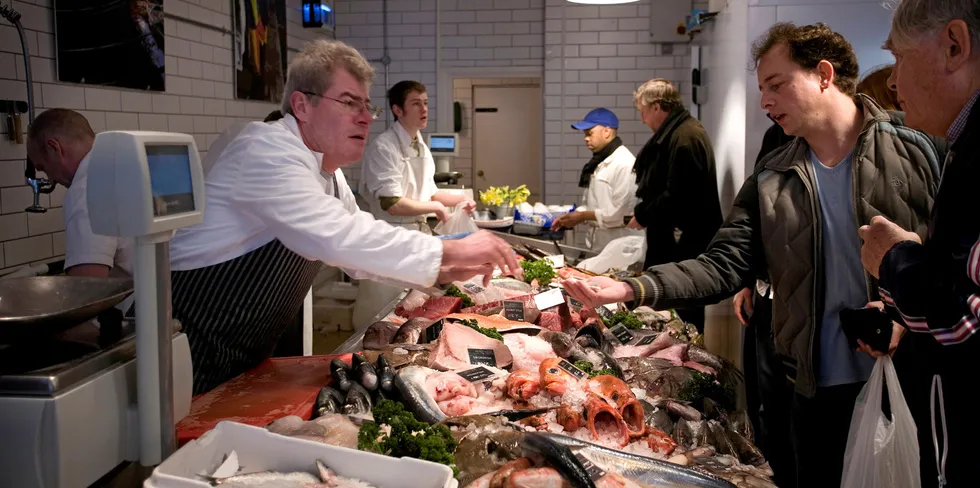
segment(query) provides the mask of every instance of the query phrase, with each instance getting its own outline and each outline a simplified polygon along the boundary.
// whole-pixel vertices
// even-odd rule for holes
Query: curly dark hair
[[[788,47],[791,59],[803,68],[814,70],[823,59],[830,62],[834,69],[835,75],[834,84],[845,94],[854,95],[860,71],[856,55],[850,43],[840,34],[831,30],[828,26],[822,23],[800,26],[788,22],[774,24],[769,31],[754,42],[752,48],[752,56],[756,69],[761,58],[777,45],[784,44]]]

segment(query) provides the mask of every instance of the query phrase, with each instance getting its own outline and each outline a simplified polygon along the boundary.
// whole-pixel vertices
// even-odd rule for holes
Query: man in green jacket
[[[706,252],[695,259],[652,267],[638,278],[621,281],[594,277],[590,282],[565,282],[571,295],[587,305],[623,301],[665,309],[715,303],[732,295],[759,275],[768,275],[773,291],[773,339],[787,376],[796,382],[790,415],[797,470],[797,486],[839,486],[850,420],[856,397],[874,365],[872,359],[850,348],[840,326],[839,313],[843,308],[861,308],[879,299],[876,285],[862,267],[857,229],[879,214],[913,232],[925,235],[945,148],[921,133],[904,127],[896,114],[882,110],[871,98],[854,94],[859,71],[854,51],[845,39],[822,24],[798,27],[791,24],[777,24],[752,47],[764,110],[796,140],[767,155],[741,189],[730,213]]]

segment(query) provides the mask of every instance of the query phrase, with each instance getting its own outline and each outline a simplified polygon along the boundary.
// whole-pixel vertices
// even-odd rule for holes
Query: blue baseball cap
[[[603,108],[598,108],[589,112],[582,121],[571,125],[572,128],[576,130],[587,130],[599,125],[609,127],[614,129],[618,129],[619,122],[617,116],[610,110]]]

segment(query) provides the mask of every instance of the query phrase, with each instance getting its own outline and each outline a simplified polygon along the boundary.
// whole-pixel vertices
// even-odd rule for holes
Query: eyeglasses
[[[301,93],[311,96],[316,96],[334,101],[342,105],[353,115],[359,115],[363,111],[367,111],[371,116],[373,120],[377,120],[382,112],[382,108],[363,101],[353,100],[345,100],[333,98],[328,96],[311,92],[303,91]]]

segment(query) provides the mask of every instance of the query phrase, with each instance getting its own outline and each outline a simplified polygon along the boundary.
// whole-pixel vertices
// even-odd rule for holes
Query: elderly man
[[[653,79],[640,86],[634,94],[634,101],[643,121],[654,133],[638,155],[635,164],[638,202],[630,228],[646,230],[647,251],[644,267],[690,259],[705,251],[722,222],[713,150],[710,140],[703,126],[685,109],[678,88],[668,80]],[[703,332],[705,315],[704,306],[678,308],[679,316]]]
[[[99,235],[92,232],[86,199],[87,191],[87,171],[95,135],[90,125],[84,116],[73,110],[54,108],[45,111],[38,116],[28,130],[27,153],[38,171],[43,171],[55,182],[67,188],[63,208],[65,224],[65,273],[70,276],[108,277],[111,271],[131,273],[132,241],[128,239]]]
[[[181,321],[191,345],[195,394],[205,392],[268,358],[282,333],[297,312],[322,262],[342,268],[356,278],[388,278],[408,286],[425,287],[482,274],[489,277],[492,263],[508,273],[521,271],[508,244],[484,231],[458,241],[446,241],[381,222],[359,209],[340,169],[361,159],[370,125],[380,111],[367,98],[374,71],[368,62],[354,49],[341,42],[320,40],[309,43],[290,62],[282,104],[283,120],[250,123],[223,150],[206,178],[207,207],[202,224],[179,230],[171,243],[173,316]]]
[[[878,216],[859,230],[864,242],[861,258],[867,270],[880,279],[879,292],[892,316],[909,329],[895,358],[912,364],[909,370],[899,370],[903,390],[917,424],[922,486],[977,486],[972,446],[980,433],[980,423],[974,407],[977,359],[980,355],[980,339],[973,337],[980,324],[980,221],[972,214],[977,205],[973,187],[980,179],[980,110],[976,103],[980,93],[980,18],[977,0],[904,0],[897,8],[886,47],[895,54],[896,63],[889,82],[897,91],[908,125],[947,139],[952,146],[945,164],[927,235],[925,240]]]
[[[869,376],[874,361],[850,348],[839,323],[841,309],[865,307],[875,288],[867,279],[862,265],[857,227],[882,214],[899,222],[903,228],[925,232],[935,190],[941,149],[924,135],[900,125],[897,118],[864,95],[854,95],[859,70],[853,49],[842,36],[822,24],[797,27],[791,24],[777,24],[753,46],[762,106],[794,141],[766,155],[740,191],[726,221],[705,253],[696,259],[652,267],[640,277],[619,282],[609,279],[565,283],[571,294],[585,304],[635,300],[635,305],[650,305],[659,308],[714,303],[737,292],[744,284],[762,275],[771,278],[773,341],[781,360],[775,366],[796,382],[789,414],[796,458],[797,486],[839,487],[851,415],[856,397]]]
[[[626,228],[625,218],[632,214],[636,189],[633,172],[635,157],[618,136],[619,120],[613,112],[604,108],[598,108],[589,112],[582,121],[572,124],[572,128],[583,132],[586,145],[593,155],[583,168],[580,177],[579,188],[585,188],[584,209],[563,215],[553,223],[552,229],[571,228],[583,223],[587,224],[586,244],[590,249],[601,251],[609,241],[631,234],[630,230]]]

